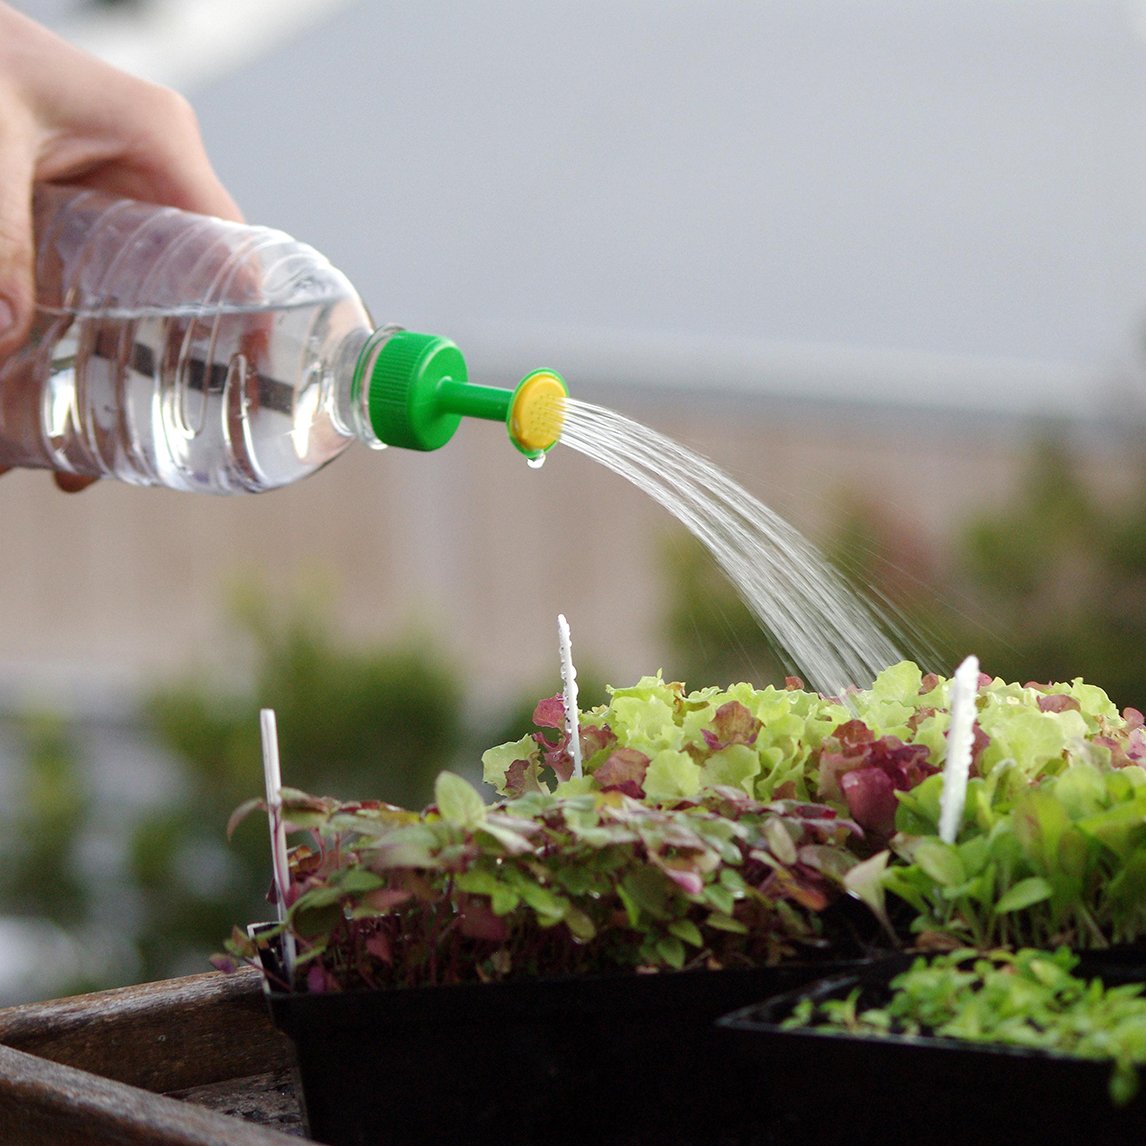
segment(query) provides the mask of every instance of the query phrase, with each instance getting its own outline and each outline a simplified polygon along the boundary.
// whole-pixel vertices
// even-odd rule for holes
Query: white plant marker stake
[[[968,656],[956,670],[952,679],[950,695],[950,719],[940,805],[939,835],[945,843],[954,843],[963,816],[973,745],[973,726],[976,708],[975,701],[978,689],[979,663],[975,656]]]
[[[279,922],[285,920],[287,907],[285,898],[289,882],[289,864],[287,852],[285,825],[282,812],[282,789],[276,716],[273,709],[261,709],[260,724],[266,800],[270,833],[277,914]],[[295,957],[294,935],[287,930],[284,934],[283,955],[288,980],[293,980]]]
[[[569,737],[570,750],[573,762],[573,778],[582,777],[582,763],[579,733],[578,689],[576,679],[576,671],[573,663],[571,649],[571,637],[568,622],[563,614],[558,615],[559,646],[566,730]]]

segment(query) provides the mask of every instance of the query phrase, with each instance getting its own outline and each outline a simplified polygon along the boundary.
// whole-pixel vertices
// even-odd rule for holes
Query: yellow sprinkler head
[[[518,385],[511,400],[507,422],[510,439],[518,450],[530,457],[537,457],[548,451],[558,440],[564,425],[565,401],[568,396],[568,389],[563,379],[552,370],[537,370],[526,376]]]

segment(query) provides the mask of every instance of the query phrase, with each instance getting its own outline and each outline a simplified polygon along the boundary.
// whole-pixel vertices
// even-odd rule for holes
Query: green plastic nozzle
[[[549,370],[531,372],[514,391],[469,383],[465,360],[455,344],[439,336],[399,330],[387,333],[381,347],[369,362],[373,348],[370,344],[359,360],[360,384],[367,387],[367,406],[374,434],[387,445],[426,451],[439,448],[453,436],[463,416],[504,422],[512,444],[527,457],[541,456],[556,443],[562,429],[567,388],[560,376]]]

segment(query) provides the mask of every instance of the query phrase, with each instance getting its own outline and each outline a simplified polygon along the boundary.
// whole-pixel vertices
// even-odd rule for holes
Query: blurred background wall
[[[305,237],[350,274],[378,319],[448,334],[464,348],[475,378],[508,385],[538,364],[562,369],[576,393],[619,409],[706,451],[756,494],[810,529],[825,525],[825,501],[845,486],[896,507],[933,537],[983,497],[1003,497],[1029,418],[1092,429],[1089,464],[1118,471],[1146,413],[1142,352],[1146,267],[1146,48],[1140,7],[1120,0],[733,3],[390,0],[302,4],[160,0],[102,4],[42,0],[18,5],[113,59],[184,88],[196,107],[213,161],[249,217]],[[389,634],[413,619],[430,621],[488,700],[552,667],[553,616],[566,611],[580,651],[617,680],[661,664],[658,576],[647,551],[663,513],[592,464],[558,451],[543,471],[529,472],[492,426],[471,425],[438,455],[349,456],[303,487],[244,502],[209,501],[106,487],[69,501],[34,474],[0,482],[7,543],[0,573],[0,677],[127,685],[221,649],[220,602],[235,571],[262,570],[281,585],[315,562],[333,567],[341,584],[338,614],[359,633]]]
[[[627,413],[710,456],[749,490],[871,577],[887,575],[927,617],[956,621],[936,668],[976,650],[1025,680],[1062,671],[1122,687],[1128,672],[1023,641],[1040,620],[1023,603],[1059,600],[1037,578],[1067,578],[1067,598],[1117,600],[1122,613],[1102,622],[1136,640],[1146,592],[1130,522],[1142,501],[1141,436],[1146,415],[1146,7],[1130,0],[769,0],[473,0],[18,0],[15,6],[116,63],[186,92],[218,170],[251,220],[280,227],[316,245],[352,277],[377,319],[450,335],[465,350],[473,378],[507,386],[542,364],[563,371],[575,393]],[[75,841],[73,883],[105,882],[109,969],[71,975],[79,983],[197,967],[184,947],[142,956],[138,920],[208,893],[191,875],[234,869],[221,844],[225,800],[258,793],[257,746],[225,750],[258,703],[297,709],[299,728],[332,704],[306,699],[316,666],[266,634],[300,624],[313,645],[421,647],[459,681],[448,702],[463,726],[424,766],[467,765],[504,711],[558,688],[555,615],[567,614],[582,675],[620,685],[661,666],[669,675],[772,671],[721,590],[682,578],[689,549],[658,507],[600,467],[559,447],[542,470],[529,471],[495,426],[471,425],[436,455],[352,452],[301,486],[256,498],[221,500],[105,486],[65,498],[39,473],[0,480],[0,691],[6,718],[0,780],[18,801],[34,790],[62,838]],[[324,778],[284,752],[286,774],[333,786],[354,774],[391,797],[403,761],[369,765]],[[129,830],[112,816],[60,818],[64,792],[79,793],[92,808],[126,808]],[[1086,563],[1106,546],[1125,567],[1116,591]],[[8,910],[24,919],[52,914],[29,889]],[[171,826],[170,800],[198,808],[199,826]],[[726,643],[745,649],[747,667],[730,668],[711,652]],[[237,911],[238,891],[206,921],[196,942]],[[1002,569],[993,597],[975,593]],[[56,714],[48,732],[27,713]],[[1057,442],[1052,465],[1034,444]],[[1002,553],[999,534],[1027,550]],[[995,535],[973,523],[994,513]]]

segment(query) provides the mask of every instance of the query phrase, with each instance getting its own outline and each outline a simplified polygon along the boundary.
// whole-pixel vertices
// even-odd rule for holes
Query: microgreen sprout
[[[435,804],[420,814],[377,803],[348,804],[285,790],[282,811],[293,826],[310,829],[311,844],[292,851],[290,905],[286,923],[253,939],[237,931],[228,946],[232,956],[250,960],[279,934],[290,933],[298,944],[298,985],[312,991],[422,985],[610,971],[765,966],[824,946],[820,914],[840,895],[843,875],[855,860],[845,845],[856,825],[823,806],[794,800],[762,803],[735,789],[712,789],[696,800],[654,807],[616,791],[564,796],[535,793],[487,807],[472,785],[446,772],[437,779]]]
[[[1006,1046],[1111,1062],[1110,1096],[1120,1106],[1134,1098],[1139,1086],[1138,1068],[1146,1063],[1146,985],[1137,982],[1106,987],[1099,978],[1088,980],[1073,974],[1079,957],[1064,947],[1054,951],[1026,948],[1017,951],[960,949],[930,958],[921,957],[890,981],[887,1000],[880,1006],[864,1005],[866,992],[857,987],[842,997],[800,1001],[782,1025],[789,1029],[809,1026],[856,1035],[947,1038],[974,1044]]]

